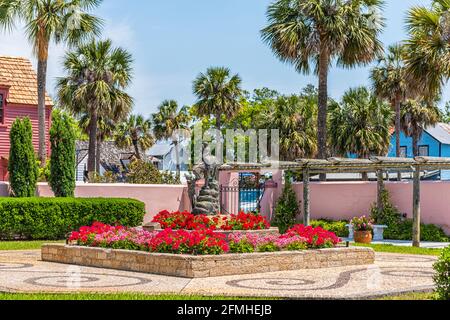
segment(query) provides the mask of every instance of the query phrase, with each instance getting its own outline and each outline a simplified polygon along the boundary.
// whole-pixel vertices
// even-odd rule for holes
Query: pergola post
[[[303,222],[305,226],[309,226],[310,224],[310,217],[311,219],[310,210],[310,174],[309,169],[307,166],[303,171],[303,203],[304,215]]]
[[[384,209],[383,202],[384,182],[384,175],[383,170],[377,170],[377,209],[380,214]]]
[[[413,247],[420,247],[421,231],[421,215],[420,192],[420,166],[415,166],[414,176],[413,191]]]

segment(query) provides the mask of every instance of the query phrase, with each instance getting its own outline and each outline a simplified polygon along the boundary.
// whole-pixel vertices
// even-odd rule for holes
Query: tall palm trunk
[[[96,171],[99,175],[100,173],[100,169],[101,155],[101,151],[102,139],[99,137],[97,137],[96,146]]]
[[[419,156],[419,136],[415,131],[412,135],[413,145],[413,156],[415,157]]]
[[[328,101],[328,82],[329,60],[329,56],[327,48],[322,48],[319,59],[319,82],[318,105],[318,159],[325,159],[327,156],[327,123]],[[320,181],[326,181],[326,174],[320,174]]]
[[[133,139],[132,144],[133,142],[133,146],[135,150],[135,154],[137,159],[140,160],[142,159],[139,148],[138,141],[137,139]]]
[[[46,87],[47,65],[47,55],[44,55],[44,58],[39,58],[38,61],[38,117],[39,144],[39,150],[38,155],[41,165],[41,167],[45,167],[46,163],[47,156],[46,135],[46,110],[45,99]]]
[[[97,134],[98,128],[97,130],[98,122],[98,116],[97,111],[93,111],[91,114],[89,133],[89,141],[88,162],[88,173],[91,174],[96,172],[96,158],[97,152],[96,154],[97,140]]]
[[[175,149],[176,165],[176,174],[177,180],[180,180],[181,172],[180,160],[179,151],[179,145],[178,141],[175,140],[173,141]]]
[[[401,153],[400,137],[401,129],[401,102],[399,98],[397,97],[395,101],[395,122],[396,142],[396,158],[400,157]],[[401,181],[401,174],[402,173],[398,172],[398,178],[397,176],[398,181]]]

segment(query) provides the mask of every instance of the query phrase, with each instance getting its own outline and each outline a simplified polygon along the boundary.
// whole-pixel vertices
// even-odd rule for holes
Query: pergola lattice
[[[419,247],[420,243],[421,208],[420,201],[420,174],[422,171],[445,170],[450,170],[450,158],[423,157],[407,158],[371,157],[373,158],[366,159],[330,158],[326,160],[308,159],[300,159],[294,162],[267,162],[254,164],[244,163],[229,163],[224,165],[219,169],[226,171],[268,169],[272,168],[282,170],[301,171],[303,176],[303,200],[304,222],[309,226],[311,213],[310,204],[310,179],[311,175],[332,173],[363,173],[376,172],[378,178],[377,199],[378,209],[382,211],[382,201],[381,196],[384,189],[384,172],[414,172],[413,185],[413,245]]]

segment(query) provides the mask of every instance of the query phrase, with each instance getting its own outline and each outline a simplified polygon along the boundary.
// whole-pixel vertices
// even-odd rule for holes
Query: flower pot
[[[354,234],[354,239],[356,243],[369,244],[372,242],[372,231],[355,231]]]

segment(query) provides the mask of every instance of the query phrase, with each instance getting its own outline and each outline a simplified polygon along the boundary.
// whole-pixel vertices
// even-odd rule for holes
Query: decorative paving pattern
[[[376,264],[371,266],[341,267],[327,269],[278,272],[240,276],[233,276],[199,279],[188,279],[132,272],[65,265],[40,261],[39,251],[10,251],[0,253],[0,291],[31,292],[139,292],[153,294],[166,293],[274,297],[309,299],[362,299],[370,297],[415,291],[432,290],[434,270],[432,266],[436,259],[435,257],[381,253],[377,255]]]

